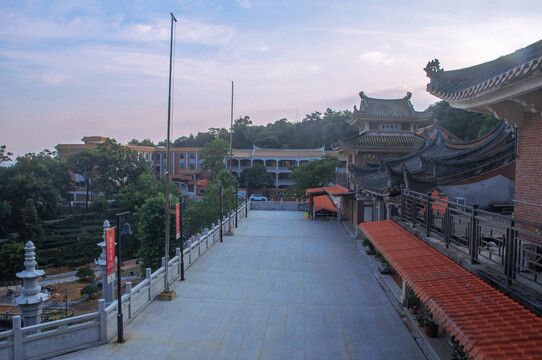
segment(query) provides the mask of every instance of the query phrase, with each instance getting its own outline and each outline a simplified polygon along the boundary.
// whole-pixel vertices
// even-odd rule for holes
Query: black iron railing
[[[537,284],[542,286],[542,225],[520,221],[511,217],[482,210],[476,205],[468,206],[423,194],[405,190],[401,196],[401,221],[415,227],[423,227],[427,236],[436,235],[432,237],[441,240],[447,248],[452,246],[474,263],[487,263],[506,276],[509,285],[521,279]]]

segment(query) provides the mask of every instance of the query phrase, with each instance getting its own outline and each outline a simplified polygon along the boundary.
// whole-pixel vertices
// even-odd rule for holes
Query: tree
[[[129,211],[133,212],[144,204],[147,199],[154,196],[158,193],[158,186],[154,175],[150,169],[122,189],[116,198],[118,202],[121,211]]]
[[[243,187],[248,181],[248,185],[253,188],[263,188],[265,187],[270,188],[275,186],[275,180],[272,174],[268,173],[263,165],[259,164],[255,164],[252,168],[245,168],[241,173],[239,178],[239,182]]]
[[[21,241],[12,241],[0,244],[0,259],[3,259],[0,262],[0,281],[11,281],[16,280],[16,273],[24,270],[24,243]]]
[[[137,146],[142,146],[155,147],[155,145],[150,138],[147,138],[141,141],[138,140],[134,138],[128,142],[128,145]]]
[[[94,279],[95,274],[93,269],[87,266],[83,266],[76,271],[75,275],[79,280],[84,281],[89,281],[93,279]]]
[[[6,235],[9,229],[9,224],[11,221],[11,212],[12,212],[10,203],[6,200],[2,200],[1,202],[0,200],[0,236],[2,236]]]
[[[484,121],[482,125],[479,130],[477,137],[480,138],[486,135],[492,131],[499,124],[501,120],[497,119],[493,114],[484,114]]]
[[[42,240],[44,235],[44,231],[40,220],[32,199],[27,199],[25,207],[21,213],[22,217],[22,229],[19,234],[20,238],[25,242],[31,241],[37,244]]]
[[[53,216],[55,214],[57,203],[59,196],[59,192],[55,185],[55,169],[58,165],[58,161],[42,154],[36,154],[32,153],[17,157],[16,164],[8,168],[0,167],[0,199],[8,202],[11,208],[11,219],[9,227],[15,229],[19,228],[21,224],[20,212],[26,206],[26,199],[33,199],[34,202],[41,217],[45,218]]]
[[[256,127],[252,126],[253,124],[249,116],[244,116],[234,121],[232,139],[233,147],[237,149],[246,149],[251,148],[254,143],[254,136]]]
[[[161,266],[161,259],[164,255],[165,233],[165,197],[162,193],[148,198],[136,213],[137,221],[137,235],[141,244],[138,252],[138,256],[142,263],[142,269],[150,268],[154,271]],[[175,217],[174,206],[170,206],[170,250],[170,255],[175,255],[175,247],[171,246],[175,237]],[[176,204],[176,197],[170,196],[170,204]]]
[[[73,155],[68,158],[68,165],[71,170],[82,177],[83,180],[76,185],[86,188],[85,211],[88,211],[89,194],[92,193],[94,183],[96,176],[96,169],[98,156],[95,149],[87,149],[87,150],[77,153]]]
[[[216,139],[211,142],[206,144],[202,150],[201,150],[200,154],[203,159],[203,170],[209,170],[211,180],[214,180],[219,172],[225,168],[224,160],[229,152],[229,144],[225,140],[221,139]]]
[[[340,161],[335,157],[326,154],[322,159],[314,160],[297,167],[292,167],[292,171],[289,178],[296,183],[288,188],[286,193],[290,196],[294,195],[301,196],[305,194],[306,189],[325,186],[334,180],[336,168],[340,166]]]
[[[97,286],[91,285],[90,284],[85,286],[80,290],[80,294],[83,295],[89,295],[89,298],[92,299],[94,298],[95,294],[99,292],[100,290],[101,289]]]
[[[149,163],[134,151],[118,143],[113,139],[109,139],[99,144],[96,150],[96,155],[97,169],[99,176],[97,179],[97,186],[108,196],[115,195],[130,182],[134,181],[142,174],[150,168]]]
[[[472,112],[451,107],[446,101],[440,101],[428,107],[428,109],[433,113],[427,124],[433,123],[436,118],[438,120],[440,125],[458,137],[465,140],[473,140],[486,133],[492,130],[499,122],[493,115]]]
[[[10,152],[6,152],[7,145],[1,145],[0,148],[0,164],[3,162],[7,161],[7,162],[11,161],[10,155],[11,156],[14,154]]]

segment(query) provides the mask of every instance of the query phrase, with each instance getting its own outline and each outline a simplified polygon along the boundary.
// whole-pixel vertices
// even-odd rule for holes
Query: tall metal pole
[[[222,185],[219,185],[219,189],[220,205],[220,223],[219,221],[220,229],[220,233],[219,231],[220,237],[220,242],[223,242],[223,200]]]
[[[229,167],[230,171],[229,190],[228,188],[229,196],[229,226],[228,224],[229,231],[228,231],[231,236],[232,232],[231,220],[232,202],[232,196],[231,192],[232,184],[232,144],[233,122],[233,111],[234,87],[234,83],[232,80],[231,105],[231,112],[230,135],[230,158]]]
[[[235,189],[235,228],[239,227],[238,226],[238,188],[236,184]]]
[[[121,285],[121,262],[122,264],[121,255],[121,238],[120,221],[122,216],[130,214],[130,210],[122,213],[115,214],[117,218],[117,226],[115,230],[116,234],[117,244],[117,308],[117,343],[122,343],[125,341],[123,335],[123,315],[122,308]]]
[[[185,276],[184,255],[184,250],[183,229],[183,197],[181,194],[180,199],[180,215],[179,213],[180,220],[179,218],[180,226],[180,236],[181,260],[180,258],[181,264],[181,277],[180,281],[184,281],[185,280]]]
[[[168,108],[167,128],[166,149],[166,163],[165,170],[166,180],[165,203],[165,214],[166,218],[165,223],[165,262],[164,291],[169,293],[168,273],[170,228],[169,205],[169,170],[170,148],[170,125],[172,94],[172,68],[173,60],[172,62],[173,54],[173,30],[174,22],[178,22],[175,17],[171,12],[171,24],[170,47],[169,77],[169,85]]]

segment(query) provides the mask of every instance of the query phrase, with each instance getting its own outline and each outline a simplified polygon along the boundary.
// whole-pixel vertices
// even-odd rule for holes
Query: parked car
[[[258,194],[252,194],[249,199],[252,201],[266,201],[269,200],[265,197]]]

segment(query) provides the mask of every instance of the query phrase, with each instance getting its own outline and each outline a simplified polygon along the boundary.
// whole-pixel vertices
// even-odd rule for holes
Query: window
[[[190,169],[195,169],[195,164],[190,164]]]
[[[191,152],[189,154],[190,159],[195,159],[195,153]]]
[[[205,189],[199,189],[199,194],[201,195],[205,194]]]
[[[81,189],[85,189],[86,188],[85,179],[81,174],[75,174],[75,182]]]
[[[184,153],[180,153],[179,156],[180,159],[184,159],[185,158],[185,154]]]
[[[185,168],[184,163],[180,163],[179,165],[179,169],[184,169]]]

